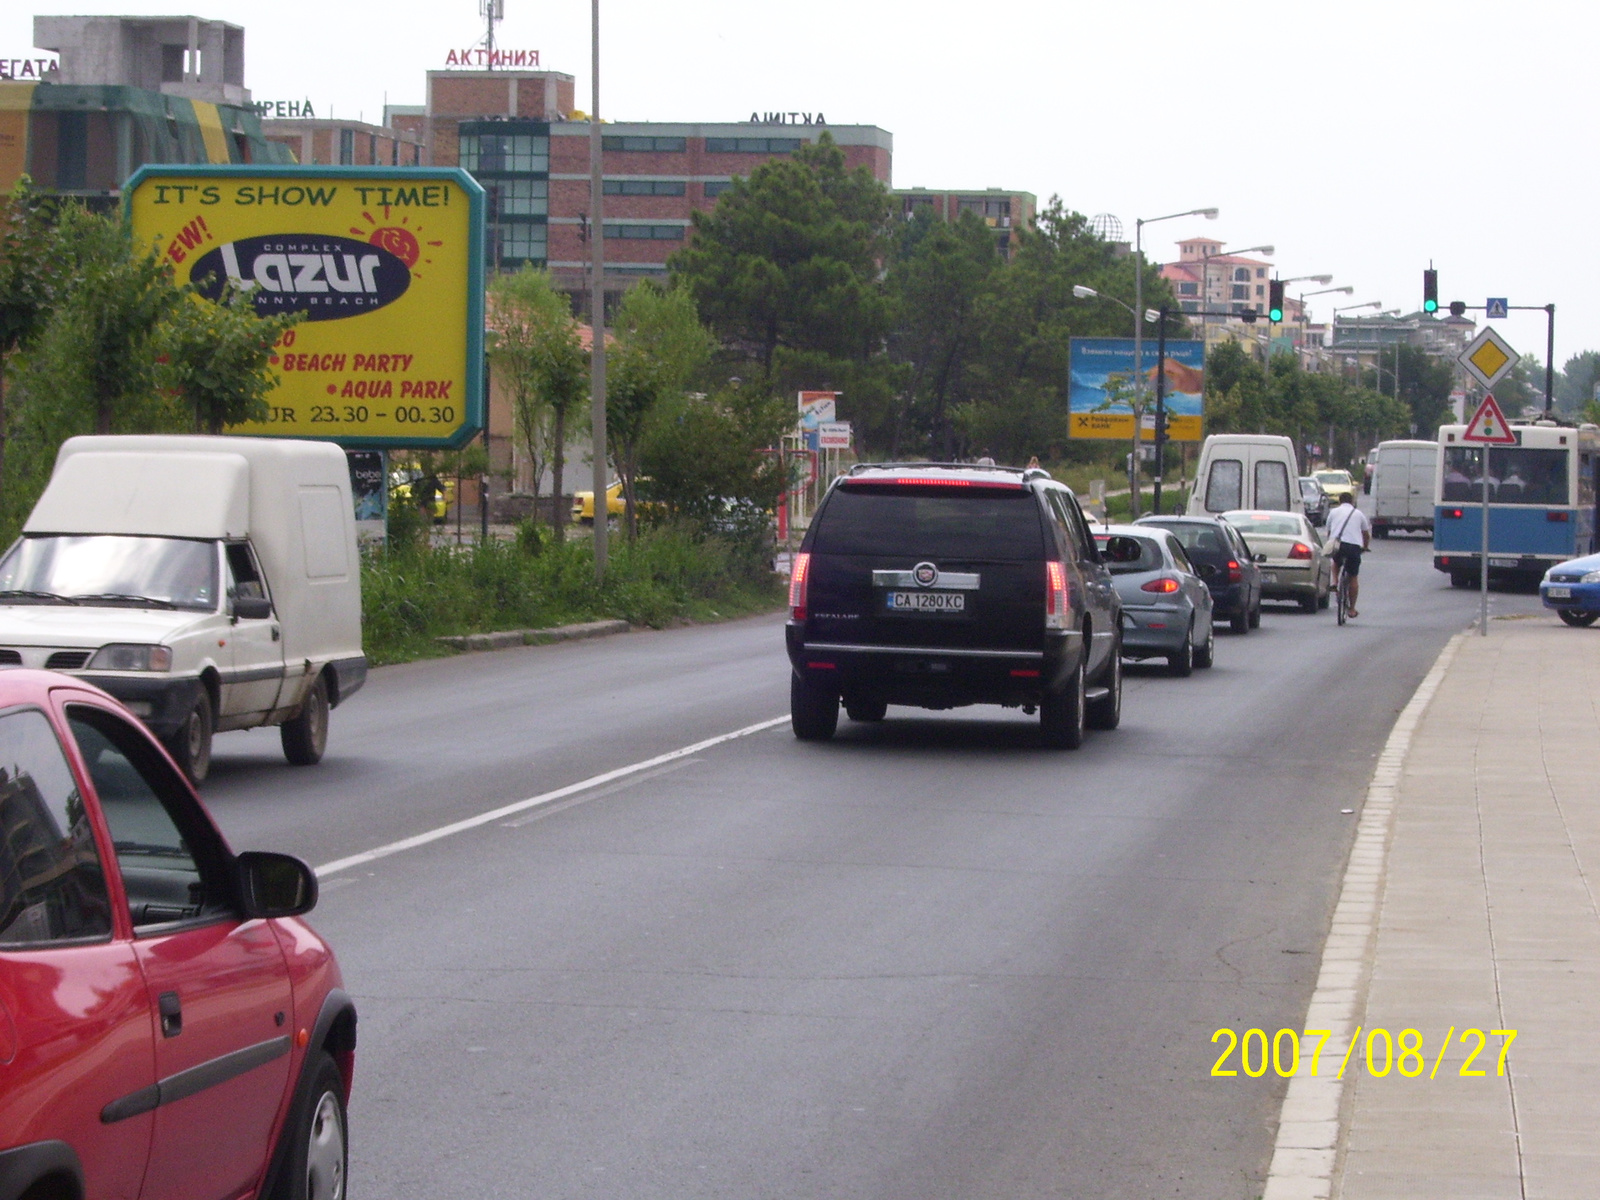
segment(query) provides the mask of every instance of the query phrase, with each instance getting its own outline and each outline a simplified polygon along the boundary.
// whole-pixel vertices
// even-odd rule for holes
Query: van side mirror
[[[235,619],[265,619],[272,616],[272,601],[267,597],[240,596],[233,600],[233,614]]]
[[[239,891],[246,917],[252,919],[295,916],[310,911],[317,903],[319,892],[316,876],[308,865],[294,856],[271,852],[248,851],[239,854],[235,861]]]

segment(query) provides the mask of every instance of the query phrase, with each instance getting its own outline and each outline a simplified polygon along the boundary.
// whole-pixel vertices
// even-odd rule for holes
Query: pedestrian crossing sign
[[[1492,394],[1488,394],[1479,405],[1462,436],[1462,441],[1492,444],[1516,444],[1517,440]]]

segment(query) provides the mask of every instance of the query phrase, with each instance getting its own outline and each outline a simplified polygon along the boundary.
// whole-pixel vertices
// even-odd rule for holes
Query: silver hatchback
[[[1213,601],[1210,590],[1190,562],[1177,538],[1165,528],[1147,526],[1113,526],[1094,532],[1097,545],[1110,570],[1114,586],[1122,602],[1122,653],[1127,659],[1166,658],[1171,674],[1187,677],[1194,667],[1211,667],[1214,657]]]

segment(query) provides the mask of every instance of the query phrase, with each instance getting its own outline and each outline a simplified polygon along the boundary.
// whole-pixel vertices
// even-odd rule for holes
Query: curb
[[[462,635],[441,636],[435,639],[439,643],[464,651],[486,651],[587,639],[629,632],[631,627],[626,620],[611,619],[540,629],[526,629]]]
[[[1467,634],[1459,633],[1447,643],[1397,719],[1380,755],[1361,810],[1357,831],[1302,1030],[1312,1027],[1330,1032],[1323,1061],[1351,1043],[1356,1014],[1365,1001],[1370,956],[1375,946],[1396,798],[1413,735]],[[1332,1194],[1346,1091],[1340,1077],[1296,1074],[1290,1081],[1280,1113],[1275,1147],[1261,1200],[1325,1200]],[[1301,1052],[1308,1058],[1318,1051],[1318,1038],[1303,1034]]]

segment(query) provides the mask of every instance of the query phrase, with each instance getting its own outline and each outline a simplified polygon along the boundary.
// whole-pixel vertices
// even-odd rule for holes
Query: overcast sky
[[[1600,7],[1571,0],[1492,4],[1475,0],[1211,5],[1197,2],[986,4],[920,0],[812,0],[788,5],[729,0],[602,0],[602,115],[615,120],[744,121],[753,110],[822,110],[832,124],[873,123],[893,132],[895,186],[1022,189],[1088,214],[1115,213],[1131,231],[1134,219],[1215,204],[1220,220],[1180,219],[1145,229],[1151,259],[1176,258],[1176,239],[1205,233],[1234,246],[1274,243],[1281,277],[1330,272],[1356,294],[1311,300],[1315,319],[1329,316],[1328,301],[1420,308],[1422,268],[1437,265],[1443,297],[1481,305],[1490,294],[1528,305],[1557,304],[1556,361],[1600,343],[1600,303],[1587,282],[1600,248],[1595,191],[1595,56]],[[380,116],[383,103],[422,103],[425,71],[483,35],[476,0],[388,0],[384,3],[210,0],[195,12],[247,28],[246,82],[257,99],[311,99],[320,114]],[[589,107],[590,5],[507,0],[499,45],[541,51],[541,66],[576,76],[580,109]],[[30,54],[33,13],[181,12],[182,5],[80,0],[49,10],[11,0],[0,6],[0,58]],[[1545,316],[1534,312],[1495,323],[1517,349],[1544,357]]]

